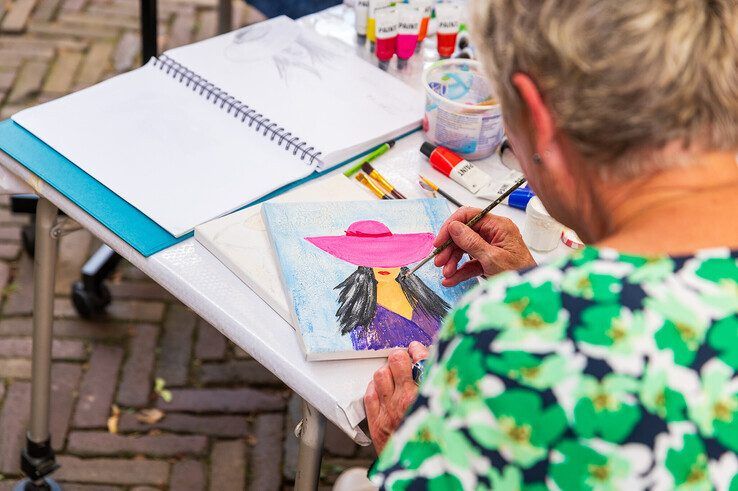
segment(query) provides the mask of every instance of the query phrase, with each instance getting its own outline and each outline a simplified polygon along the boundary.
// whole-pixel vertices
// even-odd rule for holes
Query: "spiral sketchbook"
[[[143,67],[62,98],[17,113],[12,119],[177,238],[200,224],[240,208],[281,187],[341,163],[386,140],[406,133],[420,125],[423,103],[422,94],[359,58],[348,46],[322,36],[283,16],[188,46],[169,50]]]

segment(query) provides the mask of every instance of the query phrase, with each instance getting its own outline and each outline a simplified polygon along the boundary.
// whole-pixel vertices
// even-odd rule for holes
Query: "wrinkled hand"
[[[412,342],[407,351],[398,349],[389,355],[387,363],[374,373],[373,381],[369,383],[364,398],[364,403],[371,437],[377,454],[381,452],[392,434],[399,426],[407,410],[417,397],[418,389],[412,377],[412,364],[428,357],[428,350],[420,342]]]
[[[447,287],[454,286],[468,279],[481,275],[492,275],[503,271],[535,266],[536,264],[516,225],[508,218],[488,214],[478,222],[474,230],[464,225],[481,210],[469,207],[462,207],[449,217],[441,228],[434,242],[434,246],[438,247],[450,238],[455,242],[435,257],[434,262],[437,267],[442,267],[444,278],[442,284]],[[458,263],[466,252],[472,258],[459,268]]]

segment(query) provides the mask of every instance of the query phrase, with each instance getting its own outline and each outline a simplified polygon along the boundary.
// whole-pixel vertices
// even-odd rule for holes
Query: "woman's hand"
[[[473,230],[464,224],[479,213],[479,208],[462,207],[449,217],[441,228],[434,242],[436,248],[451,238],[454,243],[435,257],[434,262],[437,267],[442,267],[444,276],[443,285],[449,287],[454,286],[468,279],[481,275],[491,275],[507,270],[512,270],[535,266],[536,264],[516,225],[508,218],[488,214],[479,221]],[[458,263],[466,252],[472,259],[459,268]]]
[[[428,350],[420,342],[412,342],[407,350],[396,350],[389,355],[387,363],[374,373],[373,381],[369,383],[364,398],[364,403],[371,437],[377,454],[381,453],[391,435],[399,426],[406,411],[415,400],[418,392],[417,386],[412,377],[412,364],[428,357]]]

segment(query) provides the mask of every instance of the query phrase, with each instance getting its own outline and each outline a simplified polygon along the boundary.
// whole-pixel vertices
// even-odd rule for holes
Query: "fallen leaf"
[[[165,417],[165,413],[159,409],[153,408],[149,409],[143,409],[137,412],[135,416],[138,421],[142,423],[152,425],[158,422]]]
[[[111,407],[111,416],[107,420],[107,427],[109,432],[113,434],[118,434],[118,424],[120,416],[120,409],[117,405],[113,404]]]
[[[158,395],[166,402],[171,402],[172,398],[171,392],[165,388],[166,381],[162,378],[156,378],[155,381],[154,392]]]

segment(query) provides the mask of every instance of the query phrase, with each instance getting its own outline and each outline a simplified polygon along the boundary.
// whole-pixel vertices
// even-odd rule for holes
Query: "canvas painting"
[[[432,251],[434,235],[451,212],[445,199],[424,199],[335,203],[265,203],[262,212],[281,272],[282,279],[307,358],[313,360],[385,356],[391,349],[408,346],[413,340],[428,345],[432,343],[446,314],[474,282],[468,282],[453,288],[445,288],[440,283],[443,275],[431,263],[411,275],[405,274]]]

